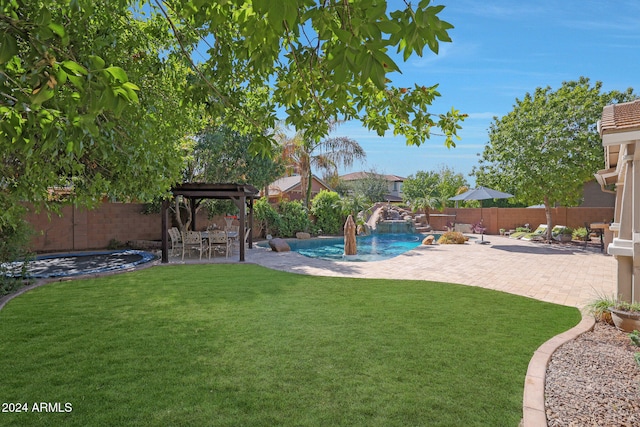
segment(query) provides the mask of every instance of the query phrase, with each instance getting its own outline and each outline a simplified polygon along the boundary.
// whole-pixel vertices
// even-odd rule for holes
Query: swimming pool
[[[344,256],[344,237],[323,238],[304,240],[286,240],[292,250],[309,257],[332,260],[351,261],[358,261],[362,262],[383,260],[392,258],[415,248],[420,245],[426,235],[411,233],[385,233],[357,237],[357,255],[349,256]],[[438,235],[434,235],[437,241]]]

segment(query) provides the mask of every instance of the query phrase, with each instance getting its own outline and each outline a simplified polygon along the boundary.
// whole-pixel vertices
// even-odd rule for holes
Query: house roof
[[[367,172],[362,171],[358,172],[354,172],[340,176],[340,179],[347,181],[358,180],[367,178],[370,175],[375,175],[379,176],[384,177],[385,180],[393,182],[402,182],[407,179],[396,175],[382,174],[374,174]]]
[[[599,130],[601,136],[608,133],[624,132],[629,131],[640,130],[640,100],[636,100],[632,102],[608,105],[604,107],[600,123]]]
[[[292,190],[296,187],[300,185],[301,179],[301,175],[294,175],[292,176],[283,177],[269,184],[269,193],[272,195],[276,195],[281,193],[285,193]],[[320,183],[323,186],[330,190],[331,189],[327,184],[317,177],[318,176],[313,175],[313,179]]]

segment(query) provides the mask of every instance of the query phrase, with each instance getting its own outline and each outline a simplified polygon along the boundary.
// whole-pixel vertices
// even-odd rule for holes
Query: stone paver
[[[246,261],[279,270],[311,275],[423,280],[438,281],[483,287],[533,298],[544,301],[582,308],[599,296],[614,296],[616,289],[616,259],[600,253],[599,249],[570,245],[534,243],[497,236],[490,236],[490,244],[438,245],[422,246],[389,260],[374,262],[352,262],[330,261],[311,258],[292,252],[276,253],[264,248],[255,248],[246,251]]]

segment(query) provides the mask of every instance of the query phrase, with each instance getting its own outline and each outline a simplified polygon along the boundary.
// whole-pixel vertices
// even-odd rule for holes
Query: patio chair
[[[546,238],[547,232],[547,224],[541,224],[532,232],[524,234],[526,235],[521,236],[521,240],[528,240],[526,241],[535,240],[542,240]]]
[[[224,253],[227,258],[230,252],[230,245],[228,236],[226,231],[222,230],[213,230],[208,232],[208,248],[209,258],[211,258],[212,254],[215,256],[215,252]]]
[[[171,227],[168,231],[169,236],[171,241],[171,256],[178,256],[182,251],[182,237],[180,232],[177,227]]]
[[[183,248],[182,253],[182,260],[184,260],[184,256],[187,249],[191,250],[192,249],[198,249],[200,253],[200,259],[202,259],[203,245],[203,241],[202,237],[201,232],[197,231],[187,231],[182,233]]]

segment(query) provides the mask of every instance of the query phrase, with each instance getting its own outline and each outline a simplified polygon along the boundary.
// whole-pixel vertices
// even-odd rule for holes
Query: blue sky
[[[632,88],[640,95],[640,2],[636,0],[594,1],[549,1],[487,1],[458,0],[433,2],[446,5],[439,17],[455,26],[450,33],[453,42],[440,44],[440,54],[436,55],[426,49],[423,57],[412,57],[405,63],[398,62],[404,74],[391,76],[395,86],[432,85],[438,82],[441,98],[433,105],[433,112],[444,112],[453,107],[470,116],[463,122],[456,148],[446,149],[443,137],[436,136],[419,147],[407,147],[403,137],[386,136],[381,138],[356,123],[344,123],[331,136],[347,136],[359,142],[367,153],[367,160],[339,172],[345,173],[363,170],[370,170],[407,177],[419,171],[434,171],[445,165],[462,174],[474,185],[474,179],[468,176],[488,140],[488,129],[494,116],[503,116],[512,110],[516,99],[540,87],[559,88],[563,81],[577,80],[581,75],[602,83],[605,91]],[[392,0],[391,6],[394,10],[403,6]]]

